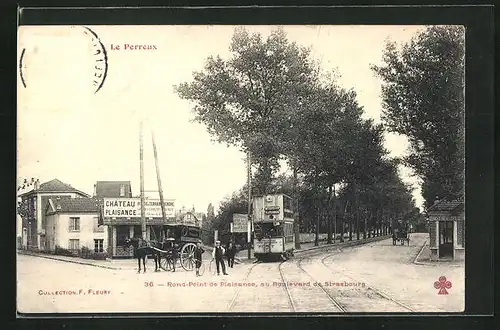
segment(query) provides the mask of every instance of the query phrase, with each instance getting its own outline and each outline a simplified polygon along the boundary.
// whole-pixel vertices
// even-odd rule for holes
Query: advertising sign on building
[[[141,198],[104,198],[104,207],[103,212],[105,218],[118,218],[122,217],[129,218],[141,218]],[[161,218],[162,214],[161,203],[159,199],[145,199],[145,218]],[[175,216],[175,209],[174,204],[175,200],[171,199],[164,200],[166,217],[171,218]]]
[[[246,214],[233,214],[233,219],[232,232],[238,233],[239,232],[247,232],[248,230],[248,215]]]

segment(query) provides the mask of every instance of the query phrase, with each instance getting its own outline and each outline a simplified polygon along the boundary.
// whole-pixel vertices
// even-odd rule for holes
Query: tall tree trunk
[[[384,234],[384,228],[385,214],[384,209],[381,210],[381,214],[380,229],[381,227],[380,231],[380,235],[383,236]]]
[[[352,211],[349,217],[349,241],[352,241],[353,228],[353,224],[352,213]]]
[[[336,196],[335,183],[333,186],[333,206],[334,214],[333,218],[334,224],[334,231],[333,242],[337,241],[336,240],[337,234],[337,201]]]
[[[358,198],[357,185],[355,182],[354,189],[355,207],[354,211],[355,211],[356,230],[356,239],[359,240],[360,238],[359,218],[359,211]]]
[[[327,226],[328,230],[327,237],[327,244],[332,244],[332,225],[331,212],[330,202],[332,194],[332,186],[329,187],[327,202]]]
[[[344,242],[345,226],[345,214],[346,213],[342,214],[341,221],[341,233],[340,242]]]
[[[368,214],[367,210],[364,210],[363,215],[364,219],[363,226],[363,239],[366,239],[368,234],[368,222],[367,220]]]
[[[365,223],[367,227],[367,238],[371,238],[372,228],[373,230],[373,224],[372,213],[371,208],[367,216],[367,224],[365,221]]]
[[[382,209],[379,209],[378,211],[377,228],[377,237],[383,236],[382,235]]]
[[[315,239],[315,246],[318,246],[319,244],[319,236],[320,218],[320,208],[318,204],[317,207],[317,213],[316,222]]]
[[[294,225],[295,245],[295,249],[300,249],[300,232],[299,211],[299,204],[298,187],[297,170],[296,165],[294,160],[293,162],[293,181],[294,203]]]

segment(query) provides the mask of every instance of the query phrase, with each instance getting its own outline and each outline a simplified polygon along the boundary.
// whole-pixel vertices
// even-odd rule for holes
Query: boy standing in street
[[[227,275],[224,261],[223,257],[225,253],[225,249],[221,246],[220,241],[216,241],[216,244],[212,254],[213,259],[215,259],[217,271],[217,275],[220,275],[220,266],[222,267],[222,271],[224,275]]]
[[[194,252],[195,263],[196,271],[196,276],[200,276],[199,271],[200,268],[202,263],[202,256],[205,251],[201,246],[201,243],[199,242],[198,241],[197,246]]]

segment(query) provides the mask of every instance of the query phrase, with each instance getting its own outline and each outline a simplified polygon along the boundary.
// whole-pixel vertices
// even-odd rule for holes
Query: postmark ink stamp
[[[93,85],[96,88],[94,93],[97,93],[102,87],[105,81],[107,75],[108,67],[108,61],[106,49],[104,45],[94,31],[87,27],[84,27],[84,33],[89,36],[92,40],[93,53],[95,61],[94,69],[95,69],[93,80]]]

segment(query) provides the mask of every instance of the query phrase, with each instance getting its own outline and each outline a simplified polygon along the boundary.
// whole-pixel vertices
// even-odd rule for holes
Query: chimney
[[[40,189],[39,188],[39,179],[37,179],[34,183],[34,190]]]
[[[96,197],[97,195],[97,184],[94,184],[94,189],[93,196]]]

